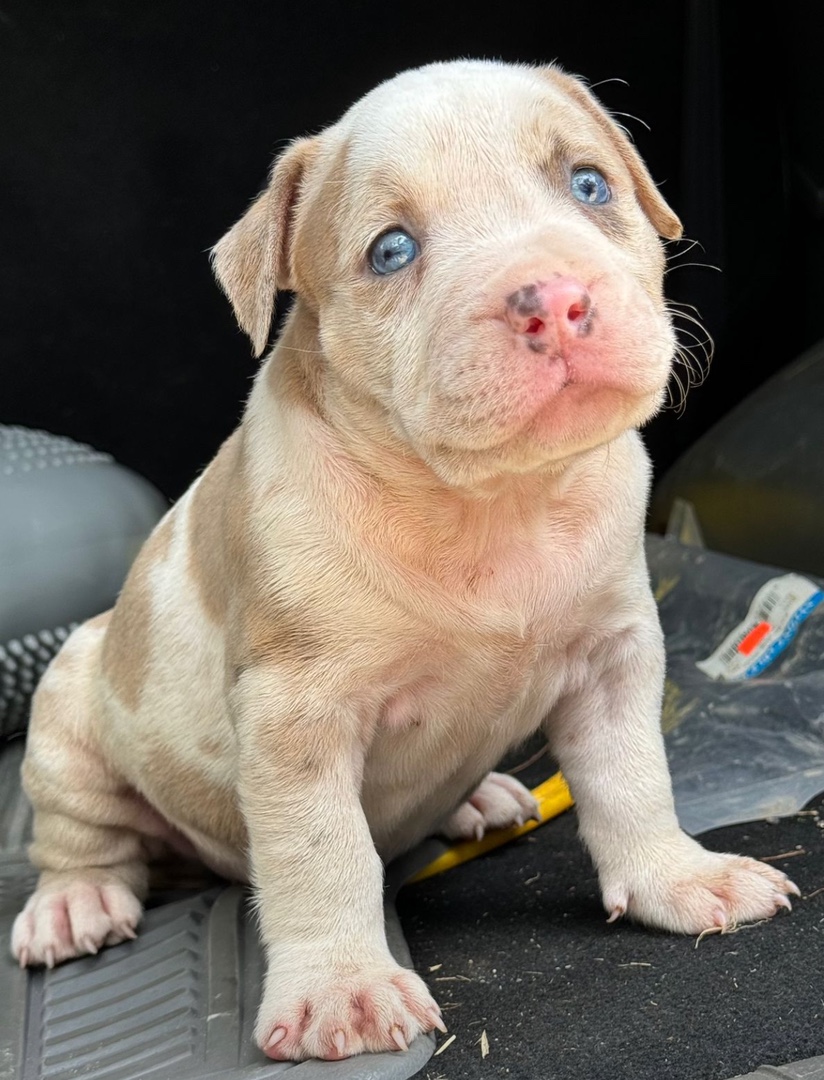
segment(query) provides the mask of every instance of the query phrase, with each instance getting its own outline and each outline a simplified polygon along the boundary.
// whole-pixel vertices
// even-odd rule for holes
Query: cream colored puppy
[[[455,837],[523,820],[535,807],[522,785],[489,772],[505,751],[542,726],[576,797],[582,836],[595,861],[610,921],[625,913],[649,925],[687,934],[772,915],[795,888],[780,872],[749,859],[708,852],[678,829],[659,725],[665,653],[644,559],[643,528],[650,469],[636,429],[660,407],[675,347],[662,295],[663,238],[681,231],[632,146],[581,83],[557,70],[460,61],[408,72],[376,88],[322,135],[295,141],[279,159],[267,189],[214,249],[215,270],[258,354],[266,347],[277,289],[298,294],[282,336],[257,377],[240,427],[148,540],[113,611],[80,626],[51,666],[37,692],[23,777],[36,811],[32,858],[44,873],[14,927],[13,949],[21,964],[53,964],[135,935],[149,860],[166,846],[197,853],[213,869],[254,883],[269,967],[256,1036],[271,1058],[338,1057],[399,1046],[442,1022],[423,981],[393,962],[383,933],[381,864],[439,829]]]

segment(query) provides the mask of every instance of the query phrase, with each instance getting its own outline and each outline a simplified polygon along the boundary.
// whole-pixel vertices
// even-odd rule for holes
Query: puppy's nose
[[[530,342],[539,343],[551,332],[562,337],[586,335],[591,327],[593,310],[591,297],[587,289],[580,281],[568,276],[560,276],[549,281],[539,281],[525,285],[508,296],[506,302],[506,320],[515,332],[524,335]]]

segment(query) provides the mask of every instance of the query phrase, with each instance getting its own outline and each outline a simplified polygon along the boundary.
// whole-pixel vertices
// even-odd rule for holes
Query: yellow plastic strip
[[[410,879],[410,882],[418,882],[459,865],[528,833],[574,805],[571,793],[560,771],[531,791],[538,803],[540,820],[530,820],[520,826],[490,831],[479,841],[464,841],[453,844],[449,849]]]

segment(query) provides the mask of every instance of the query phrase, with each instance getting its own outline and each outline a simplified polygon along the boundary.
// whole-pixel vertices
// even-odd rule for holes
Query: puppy
[[[558,69],[463,61],[409,71],[377,87],[323,134],[295,141],[279,158],[267,189],[213,250],[215,272],[258,355],[267,345],[277,289],[294,290],[296,301],[278,343],[260,370],[239,428],[147,541],[113,610],[79,627],[44,676],[34,703],[23,782],[36,810],[31,857],[43,875],[13,930],[13,952],[22,965],[53,964],[135,936],[151,858],[171,848],[192,853],[221,874],[254,883],[269,966],[256,1030],[259,1046],[273,1059],[331,1058],[396,1048],[443,1022],[422,980],[397,965],[387,949],[382,920],[382,864],[435,831],[463,837],[524,820],[536,807],[520,783],[488,772],[507,750],[542,726],[576,798],[582,836],[594,860],[610,922],[625,914],[651,926],[687,934],[771,916],[796,889],[779,871],[749,859],[707,852],[678,828],[659,725],[665,653],[644,559],[643,532],[650,467],[637,430],[661,406],[675,343],[662,293],[663,245],[682,231],[631,144],[581,83]]]

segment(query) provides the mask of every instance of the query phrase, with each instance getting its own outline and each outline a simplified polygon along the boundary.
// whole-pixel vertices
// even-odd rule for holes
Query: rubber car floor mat
[[[289,1073],[296,1080],[405,1080],[419,1072],[434,1052],[434,1035],[415,1038],[407,1051],[362,1055],[337,1062],[273,1063],[256,1048],[252,1035],[265,967],[247,892],[238,886],[220,886],[147,910],[137,939],[50,970],[19,971],[8,952],[7,943],[14,916],[34,884],[35,875],[22,856],[5,855],[0,862],[0,933],[5,953],[0,963],[0,1080],[178,1080],[217,1078],[252,1080]],[[392,902],[387,902],[385,913],[387,935],[392,953],[403,966],[413,966]]]
[[[824,1080],[824,1055],[813,1058],[791,1063],[780,1067],[770,1066],[765,1066],[752,1073],[732,1079],[735,1080]]]

